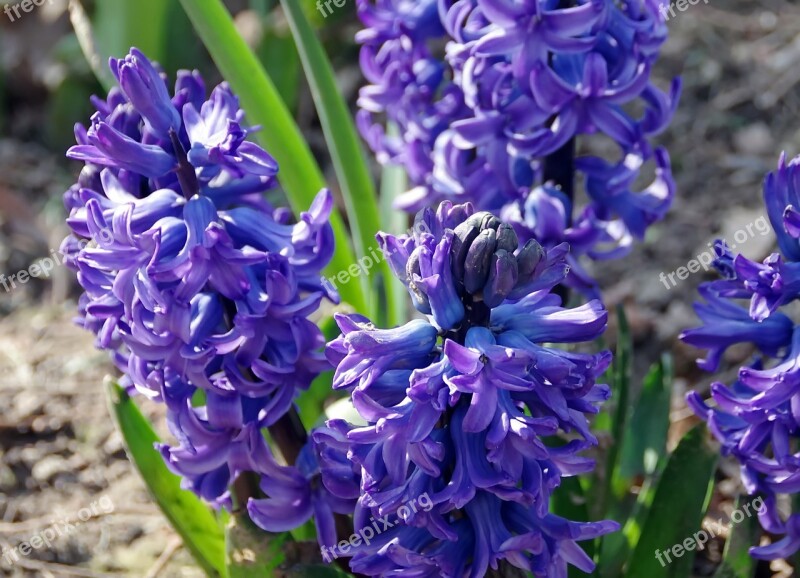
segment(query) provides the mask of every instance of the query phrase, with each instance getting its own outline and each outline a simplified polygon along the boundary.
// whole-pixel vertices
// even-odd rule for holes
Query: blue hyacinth
[[[751,547],[751,556],[769,560],[789,557],[800,549],[800,512],[791,511],[784,516],[778,506],[778,497],[800,493],[800,455],[796,447],[800,431],[800,329],[789,314],[790,308],[800,297],[800,232],[797,209],[800,205],[800,157],[788,162],[782,156],[777,170],[767,176],[764,189],[764,200],[780,249],[761,263],[754,262],[741,255],[734,256],[723,242],[716,245],[718,258],[715,264],[725,279],[702,284],[700,292],[706,301],[695,306],[703,325],[685,332],[681,337],[685,342],[710,351],[700,365],[707,371],[716,371],[726,348],[739,343],[751,343],[759,352],[751,363],[739,369],[737,380],[729,386],[719,383],[711,384],[711,405],[696,392],[691,392],[687,399],[691,409],[708,423],[709,428],[722,445],[723,454],[732,456],[740,463],[742,480],[748,493],[763,496],[764,506],[759,513],[759,519],[765,531],[782,537],[770,545]]]
[[[534,240],[521,246],[515,231],[488,213],[475,213],[472,207],[443,202],[436,213],[429,209],[419,213],[412,236],[378,235],[397,277],[406,285],[417,310],[426,316],[393,329],[377,329],[368,318],[354,313],[336,315],[342,335],[328,345],[327,356],[336,369],[332,386],[348,392],[363,424],[332,420],[314,436],[336,441],[331,451],[347,452],[360,482],[360,494],[353,494],[354,471],[338,459],[320,470],[327,489],[343,498],[358,497],[354,529],[364,535],[375,519],[398,522],[348,553],[351,570],[369,576],[482,577],[505,563],[543,577],[565,577],[569,563],[589,573],[595,565],[577,544],[618,529],[616,522],[578,523],[549,513],[550,496],[564,477],[592,471],[594,463],[579,453],[597,443],[585,416],[598,412],[597,405],[609,397],[609,388],[596,382],[610,362],[610,353],[586,354],[554,348],[553,343],[580,343],[597,338],[606,328],[607,313],[597,300],[570,310],[550,291],[565,278],[565,246],[546,251]],[[560,433],[570,433],[570,441],[559,444],[553,440]],[[424,496],[428,508],[411,508]],[[337,552],[335,544],[328,543],[326,551]]]
[[[353,503],[332,496],[314,484],[319,474],[313,442],[303,448],[305,431],[295,432],[299,456],[284,455],[292,466],[275,457],[263,434],[288,426],[296,397],[320,373],[331,368],[323,354],[324,337],[316,324],[309,320],[324,299],[339,300],[321,284],[321,273],[333,254],[333,234],[328,220],[334,201],[329,191],[321,191],[311,207],[292,224],[288,212],[271,208],[263,193],[275,187],[278,165],[268,153],[250,141],[238,100],[224,83],[209,94],[197,72],[180,72],[171,96],[164,78],[140,51],[133,49],[126,58],[110,62],[119,84],[104,101],[97,98],[90,128],[76,127],[77,144],[67,156],[86,163],[78,182],[64,195],[73,234],[64,241],[63,251],[85,291],[80,300],[81,324],[97,335],[97,345],[111,354],[127,388],[166,404],[169,428],[178,445],[158,447],[171,469],[183,477],[183,484],[217,506],[231,507],[231,485],[241,476],[254,476],[258,485],[246,505],[253,519],[267,530],[295,529],[315,515],[323,537],[331,537],[334,511],[352,512]]]
[[[667,151],[653,147],[650,140],[668,126],[678,101],[680,82],[676,79],[667,95],[649,79],[668,31],[656,0],[637,0],[621,3],[610,0],[580,0],[566,4],[557,0],[413,0],[358,0],[359,14],[365,27],[356,37],[362,45],[361,66],[369,85],[360,91],[360,130],[382,163],[403,165],[415,187],[398,199],[398,207],[414,212],[442,199],[473,203],[477,209],[495,212],[516,227],[523,241],[533,237],[548,249],[568,241],[572,247],[567,284],[596,297],[596,283],[580,264],[581,256],[596,260],[617,258],[630,250],[633,239],[642,239],[648,227],[663,218],[676,192]],[[616,154],[608,160],[589,154],[575,158],[575,139],[592,146],[591,135],[604,135],[616,144]],[[652,166],[656,177],[650,185],[639,190],[634,184],[645,166]],[[588,201],[576,203],[573,188],[582,180]],[[638,117],[626,112],[635,104],[642,111]]]

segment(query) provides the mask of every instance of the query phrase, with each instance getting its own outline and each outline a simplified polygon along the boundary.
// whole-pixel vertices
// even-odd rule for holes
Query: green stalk
[[[337,85],[332,66],[301,5],[297,0],[281,0],[281,4],[293,33],[315,103],[341,189],[353,237],[355,251],[359,259],[375,260],[369,253],[378,246],[374,237],[381,225],[375,185],[367,163],[364,149],[347,105]],[[400,322],[395,305],[403,299],[398,283],[393,283],[393,278],[386,260],[381,257],[372,272],[382,278],[382,291],[386,295],[376,295],[369,289],[376,286],[367,279],[366,267],[362,267],[359,277],[363,289],[370,297],[370,308],[373,318],[384,317],[390,326]]]

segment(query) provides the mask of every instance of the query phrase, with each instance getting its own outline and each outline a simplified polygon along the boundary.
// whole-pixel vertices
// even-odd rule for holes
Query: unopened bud
[[[525,282],[534,272],[545,255],[544,248],[534,239],[530,239],[523,247],[517,256],[519,279]]]
[[[495,253],[497,242],[495,229],[486,229],[481,232],[469,248],[465,262],[464,285],[467,292],[475,294],[482,290],[488,278],[493,253]]]
[[[510,253],[505,250],[498,249],[492,257],[489,274],[486,284],[483,291],[483,299],[485,304],[491,308],[498,306],[507,298],[514,288],[518,280],[518,267],[516,258]]]
[[[466,221],[456,227],[451,248],[451,264],[454,278],[459,286],[463,285],[463,281],[465,270],[465,261],[470,247],[478,236],[480,232],[479,228],[471,225]]]
[[[475,227],[482,231],[489,229],[497,229],[501,223],[499,219],[490,213],[485,211],[476,213],[469,218],[466,222],[471,226]]]
[[[517,250],[519,243],[519,239],[512,226],[504,223],[501,223],[497,229],[497,250],[504,250],[512,254]]]

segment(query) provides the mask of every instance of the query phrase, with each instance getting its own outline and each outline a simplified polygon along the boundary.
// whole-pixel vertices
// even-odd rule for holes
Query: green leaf
[[[573,476],[562,478],[560,486],[555,489],[551,497],[550,508],[552,513],[570,520],[584,522],[589,521],[590,517],[587,505],[587,499],[579,477]],[[578,544],[592,558],[595,551],[595,541],[583,541]],[[570,578],[586,575],[571,565],[568,570]]]
[[[665,465],[666,443],[669,424],[670,396],[672,379],[671,360],[666,354],[661,362],[653,366],[645,378],[642,393],[626,431],[622,448],[621,462],[613,483],[615,498],[606,517],[626,522],[621,532],[603,537],[599,561],[599,575],[605,578],[616,578],[629,557],[634,544],[641,532],[641,524],[646,517],[653,497],[655,476]],[[644,480],[636,497],[629,490],[638,478]]]
[[[318,425],[319,419],[323,414],[323,408],[326,401],[333,396],[342,396],[342,393],[333,391],[332,386],[334,371],[326,371],[315,378],[308,390],[300,394],[297,400],[298,411],[304,426],[309,430]],[[335,339],[340,333],[338,326],[332,316],[323,320],[319,325],[327,343]]]
[[[281,0],[281,4],[294,36],[325,136],[341,189],[352,233],[356,255],[360,259],[375,260],[370,255],[377,246],[374,236],[380,228],[380,223],[376,192],[363,147],[346,103],[336,83],[332,66],[301,6],[296,0]],[[375,266],[375,273],[379,273],[385,280],[393,278],[385,259],[381,258]],[[385,282],[384,287],[388,303],[395,303],[398,284]],[[373,296],[369,304],[374,319],[380,311],[380,301]],[[359,276],[364,291],[369,291],[369,281],[365,273]],[[397,322],[390,313],[388,321],[391,326]]]
[[[260,142],[280,164],[279,179],[283,185],[292,208],[297,213],[307,210],[316,195],[326,185],[322,173],[297,125],[291,116],[280,94],[256,57],[238,33],[231,17],[221,0],[181,0],[184,9],[221,72],[239,98],[250,122],[264,128],[256,134]],[[349,244],[347,231],[339,214],[334,212],[330,219],[336,242],[334,256],[327,269],[329,276],[345,270],[356,261]],[[357,283],[349,283],[339,288],[342,299],[360,311],[366,311],[365,293]]]
[[[298,411],[303,425],[308,429],[317,426],[319,421],[325,401],[329,399],[334,393],[332,387],[334,371],[326,371],[315,378],[308,390],[302,393],[297,400]]]
[[[666,578],[683,578],[690,576],[696,549],[684,550],[680,557],[674,556],[673,546],[681,546],[702,530],[701,525],[713,487],[713,477],[719,453],[707,443],[705,425],[701,424],[687,433],[680,442],[674,453],[670,457],[653,496],[652,502],[635,546],[626,575],[631,577]],[[660,551],[662,562],[657,559]]]
[[[606,516],[614,494],[614,482],[616,478],[620,460],[620,449],[624,436],[629,413],[629,396],[632,362],[632,340],[626,316],[623,308],[620,304],[617,308],[618,328],[618,342],[611,373],[612,385],[613,415],[609,413],[610,423],[606,420],[611,432],[611,444],[606,458],[605,477],[601,487],[599,515]]]
[[[669,355],[664,355],[662,361],[652,367],[644,380],[642,391],[626,432],[622,449],[622,459],[619,472],[621,477],[629,479],[643,475],[649,475],[654,472],[660,457],[665,453],[668,434],[672,377],[672,363]]]
[[[107,60],[111,56],[121,58],[134,46],[138,48],[152,60],[160,62],[164,61],[167,31],[167,15],[174,0],[116,0],[112,2],[96,2],[93,17],[96,45],[100,56]]]
[[[598,574],[603,578],[617,578],[622,575],[622,569],[629,559],[632,551],[641,536],[642,526],[646,519],[653,501],[658,476],[663,472],[667,462],[666,456],[662,455],[658,462],[655,473],[647,477],[640,488],[637,496],[627,495],[621,500],[613,504],[612,509],[614,513],[610,518],[625,522],[621,531],[607,535],[602,538],[598,566]],[[631,505],[631,498],[634,498]]]
[[[300,87],[302,68],[296,45],[289,29],[285,25],[280,27],[275,23],[273,18],[265,22],[265,33],[257,51],[258,56],[290,111],[294,113],[297,109]]]
[[[168,7],[165,26],[169,33],[165,35],[163,48],[159,63],[170,78],[174,78],[178,70],[197,69],[206,77],[217,74],[213,65],[208,59],[204,46],[198,41],[192,24],[178,0],[167,0]]]
[[[379,201],[381,231],[397,235],[407,232],[408,226],[408,217],[405,213],[394,208],[393,203],[398,196],[407,190],[408,182],[406,172],[402,167],[394,165],[386,165],[382,171],[380,196]],[[387,325],[392,323],[399,325],[408,321],[408,299],[405,287],[394,275],[390,275],[389,282],[395,285],[395,289],[391,293],[391,297],[385,307],[387,314]],[[387,130],[388,136],[394,136],[398,131],[395,125],[390,124]],[[379,295],[387,293],[379,291]]]
[[[208,576],[227,576],[225,565],[225,540],[214,513],[192,493],[180,488],[180,478],[169,471],[162,457],[154,446],[160,440],[151,426],[130,397],[115,383],[108,381],[106,388],[109,409],[124,440],[129,458],[136,467],[153,497],[172,526],[182,538],[185,546]]]
[[[380,195],[379,199],[380,219],[381,230],[393,234],[405,233],[408,228],[408,216],[402,211],[396,209],[393,205],[395,201],[400,195],[408,190],[408,179],[405,169],[399,165],[387,164],[382,168]],[[400,135],[396,124],[390,123],[387,128],[387,136],[391,138]]]
[[[107,61],[100,54],[94,34],[92,23],[82,4],[79,0],[70,0],[68,7],[71,24],[74,30],[85,58],[97,79],[108,92],[117,83],[107,65]]]
[[[756,515],[745,516],[741,523],[732,525],[731,531],[725,546],[722,563],[715,573],[713,578],[753,578],[758,562],[749,555],[749,548],[758,544],[761,529]],[[740,495],[735,504],[735,510],[741,510],[743,505],[754,498],[750,496]]]

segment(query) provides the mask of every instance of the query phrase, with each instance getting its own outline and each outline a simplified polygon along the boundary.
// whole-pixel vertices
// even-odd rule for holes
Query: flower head
[[[681,82],[674,81],[668,94],[658,89],[649,77],[668,33],[656,0],[637,0],[621,3],[610,0],[582,0],[566,3],[550,0],[520,2],[465,0],[358,0],[359,13],[365,27],[356,38],[362,43],[361,66],[369,85],[363,88],[359,98],[361,131],[381,162],[403,165],[415,187],[398,200],[399,207],[415,213],[432,200],[471,201],[477,209],[503,213],[525,242],[532,237],[550,249],[570,237],[574,240],[568,284],[589,294],[597,293],[589,274],[578,264],[578,258],[605,259],[621,256],[630,248],[632,238],[642,239],[648,226],[663,218],[676,191],[666,150],[652,147],[651,139],[667,127],[677,104]],[[601,133],[617,145],[617,154],[611,160],[592,156],[573,159],[573,142],[578,137],[583,142]],[[546,194],[562,218],[552,221],[546,238],[539,237],[541,226],[536,214]],[[576,172],[582,178],[588,198],[582,213],[578,216],[572,198]],[[656,179],[642,191],[633,185],[648,164],[654,168]],[[629,113],[633,104],[642,111],[637,117]],[[554,190],[562,192],[567,199],[557,199]]]
[[[800,176],[800,158],[787,163],[782,156],[777,171],[768,175],[764,187],[765,203],[782,253],[769,256],[763,263],[756,263],[740,255],[734,256],[725,244],[720,242],[716,246],[718,258],[715,265],[725,279],[704,284],[700,290],[706,302],[695,306],[703,325],[685,332],[681,338],[688,343],[709,350],[709,356],[699,364],[710,372],[716,370],[726,348],[737,343],[751,343],[760,354],[752,363],[739,369],[738,379],[730,386],[715,382],[711,387],[712,406],[705,402],[696,391],[688,395],[689,406],[708,423],[709,428],[722,445],[723,453],[734,457],[740,463],[742,480],[748,493],[761,495],[765,505],[759,512],[759,520],[766,531],[782,537],[770,545],[752,547],[751,556],[760,559],[788,558],[800,548],[800,512],[791,512],[784,520],[777,506],[778,495],[800,493],[800,455],[795,448],[800,427],[800,329],[783,309],[800,299],[800,252],[797,244],[795,207],[797,202],[797,183]]]
[[[549,513],[550,496],[563,477],[590,471],[594,463],[578,453],[597,442],[589,430],[587,418],[609,394],[608,387],[595,382],[610,363],[610,355],[570,352],[546,344],[586,342],[604,331],[608,315],[597,301],[572,310],[561,307],[560,298],[550,292],[566,276],[565,246],[548,251],[533,240],[521,246],[513,229],[488,213],[475,213],[471,206],[444,202],[434,211],[421,211],[410,236],[378,235],[395,273],[407,286],[416,308],[427,316],[394,329],[379,329],[361,315],[336,315],[342,335],[327,346],[327,357],[335,367],[334,388],[347,390],[364,425],[332,419],[322,431],[344,441],[361,480],[355,515],[356,532],[379,518],[397,521],[390,529],[354,551],[350,568],[368,576],[392,576],[412,572],[418,576],[484,576],[489,569],[506,563],[541,576],[565,575],[568,563],[590,572],[594,565],[576,543],[617,529],[615,522],[575,523]],[[551,443],[560,431],[574,434],[566,444]],[[409,507],[424,496],[427,508]]]
[[[266,528],[295,527],[317,512],[312,505],[321,492],[310,487],[316,474],[312,448],[298,466],[282,466],[272,455],[262,431],[275,425],[292,409],[295,397],[329,364],[320,350],[325,342],[319,328],[308,319],[324,299],[339,299],[321,284],[320,273],[332,256],[333,240],[328,218],[334,202],[329,191],[322,191],[308,211],[291,224],[285,211],[274,210],[262,195],[274,186],[279,166],[267,152],[249,140],[237,99],[225,83],[215,88],[206,101],[206,89],[198,73],[180,72],[172,97],[161,73],[135,48],[125,59],[110,62],[121,87],[113,89],[106,100],[94,99],[97,110],[88,129],[76,127],[77,144],[67,155],[86,163],[78,182],[64,195],[73,234],[64,241],[63,249],[85,292],[80,299],[81,323],[97,335],[97,345],[111,353],[127,387],[166,404],[169,427],[178,444],[159,448],[170,467],[184,478],[184,484],[215,505],[228,505],[230,484],[242,474],[256,475],[263,492],[249,503],[254,519]],[[325,504],[330,511],[343,509],[338,497]]]

